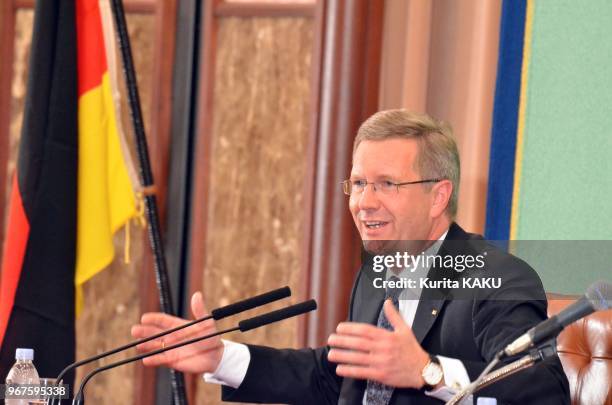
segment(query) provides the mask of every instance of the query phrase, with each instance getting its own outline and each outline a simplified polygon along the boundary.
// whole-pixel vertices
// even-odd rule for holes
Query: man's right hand
[[[215,372],[223,356],[224,346],[218,336],[143,359],[143,363],[148,366],[156,366],[163,365],[181,371],[191,373],[198,373]],[[197,337],[213,333],[217,331],[214,321],[211,319],[168,335],[137,346],[139,352],[147,352],[155,350]],[[142,315],[140,323],[132,327],[131,333],[134,338],[144,338],[178,326],[187,322],[186,320],[163,313],[146,313]],[[191,300],[191,307],[193,315],[196,319],[203,317],[207,314],[201,293],[196,291]]]

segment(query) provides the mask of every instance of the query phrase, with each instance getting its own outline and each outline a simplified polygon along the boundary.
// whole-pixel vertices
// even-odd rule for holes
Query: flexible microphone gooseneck
[[[589,286],[585,294],[578,300],[557,314],[542,322],[529,330],[504,348],[502,353],[500,353],[501,358],[507,357],[518,354],[553,337],[557,336],[566,326],[596,311],[608,309],[612,307],[612,285],[603,281],[598,281]]]
[[[159,338],[210,319],[218,320],[285,298],[291,296],[291,292],[290,287],[286,286],[265,293],[230,304],[213,310],[210,315],[191,321],[176,327],[159,333],[124,345],[85,359],[73,363],[64,368],[57,377],[56,381],[60,383],[65,374],[75,368],[128,349],[143,343]],[[50,404],[54,405],[55,401],[52,399]]]
[[[447,404],[454,404],[473,393],[487,376],[498,372],[490,372],[495,365],[504,358],[519,354],[531,348],[541,346],[548,347],[551,343],[545,343],[555,338],[565,327],[582,318],[596,311],[612,308],[612,285],[604,281],[597,281],[590,286],[581,298],[554,316],[536,325],[497,353],[477,379],[453,396]],[[532,354],[533,362],[528,355],[514,362],[523,363],[520,369],[532,366],[537,362],[537,356]],[[548,349],[543,352],[549,357],[557,353],[553,344],[553,350]]]
[[[78,391],[75,395],[73,401],[73,405],[83,404],[83,390],[88,381],[95,375],[103,371],[136,361],[184,346],[227,333],[239,330],[244,332],[279,321],[315,310],[317,305],[315,300],[310,300],[278,310],[240,321],[237,326],[223,330],[207,335],[191,339],[169,346],[106,365],[93,370],[83,378]]]
[[[494,371],[485,373],[482,377],[480,377],[463,390],[455,394],[445,405],[454,405],[458,404],[465,398],[485,387],[512,375],[525,369],[531,367],[540,362],[557,355],[556,343],[556,339],[552,339],[535,348],[531,348],[528,354]]]

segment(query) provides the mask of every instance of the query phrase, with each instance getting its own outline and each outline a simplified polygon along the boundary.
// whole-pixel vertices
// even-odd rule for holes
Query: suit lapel
[[[373,271],[371,263],[367,258],[367,254],[362,257],[362,266],[355,292],[351,310],[351,321],[371,324],[376,325],[378,317],[384,298],[384,290],[375,288],[373,286],[374,279],[378,277],[384,278],[385,273],[377,273]],[[339,396],[338,405],[348,405],[361,404],[366,386],[366,381],[349,378],[344,378]]]
[[[422,344],[423,340],[431,328],[437,318],[437,314],[439,314],[445,302],[445,299],[433,299],[429,300],[420,300],[417,309],[412,327],[413,332],[418,342]]]
[[[438,317],[448,297],[449,291],[446,289],[439,289],[433,290],[428,288],[423,290],[421,297],[420,297],[412,327],[415,337],[421,344]],[[457,240],[468,240],[468,235],[463,229],[453,222],[450,227],[445,239],[437,254],[442,256],[447,255],[455,256],[461,252],[456,252]],[[461,275],[454,271],[449,274],[436,267],[429,269],[427,277],[431,280],[442,280],[446,274],[448,278],[455,279]]]
[[[370,264],[365,264],[362,269],[363,277],[358,286],[358,292],[356,298],[354,316],[353,321],[358,322],[368,323],[376,325],[380,310],[382,307],[385,291],[379,288],[374,288],[373,284],[375,278],[384,278],[386,273],[375,273]]]

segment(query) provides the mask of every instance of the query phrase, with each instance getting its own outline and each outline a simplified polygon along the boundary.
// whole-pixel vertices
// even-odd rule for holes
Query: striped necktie
[[[368,380],[367,382],[366,395],[366,405],[387,405],[393,393],[394,388],[376,381]],[[402,291],[402,288],[387,288],[385,292],[385,299],[391,299],[396,309],[399,309],[399,297]],[[393,330],[392,326],[384,313],[384,308],[381,308],[376,326],[382,328],[389,330]],[[401,280],[397,276],[392,276],[387,280],[397,282]]]

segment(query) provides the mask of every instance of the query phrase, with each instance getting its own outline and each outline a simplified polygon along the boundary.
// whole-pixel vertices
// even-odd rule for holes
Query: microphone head
[[[291,296],[291,291],[289,287],[287,286],[253,297],[216,309],[211,312],[212,317],[216,320],[218,320],[243,312],[269,303]]]
[[[317,305],[316,301],[311,299],[311,300],[300,303],[258,316],[240,321],[239,326],[240,331],[243,332],[285,319],[303,314],[317,309]]]
[[[612,284],[609,283],[602,280],[596,282],[589,286],[585,294],[585,296],[589,302],[596,311],[602,310],[606,310],[612,308]]]

